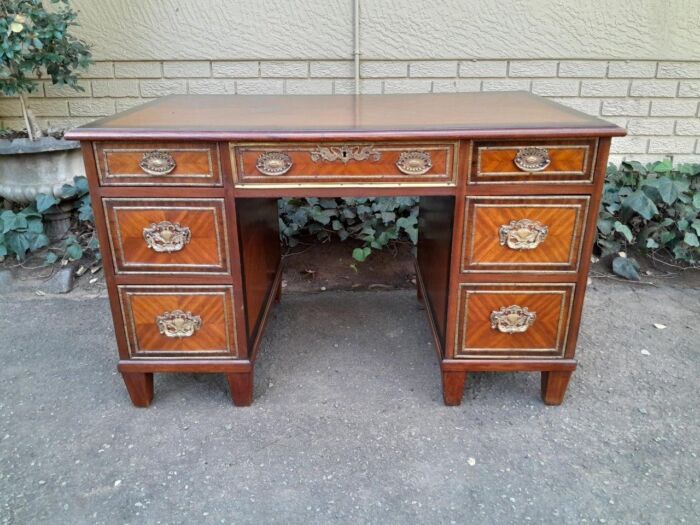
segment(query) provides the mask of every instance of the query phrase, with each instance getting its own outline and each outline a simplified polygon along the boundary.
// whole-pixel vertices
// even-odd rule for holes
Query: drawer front
[[[215,143],[183,143],[169,142],[159,143],[127,142],[123,143],[97,142],[94,146],[100,184],[104,186],[118,185],[139,186],[222,186],[218,149]]]
[[[563,357],[568,333],[574,288],[574,284],[539,285],[493,284],[461,284],[459,293],[458,322],[455,358],[480,358],[489,357],[512,358],[535,357]]]
[[[118,290],[128,344],[129,354],[132,358],[144,357],[151,358],[155,357],[172,358],[222,357],[233,358],[238,357],[234,313],[233,295],[231,286],[145,286],[119,286]]]
[[[235,186],[276,185],[280,187],[366,186],[386,184],[397,186],[454,186],[456,182],[456,164],[458,143],[324,143],[320,144],[299,143],[295,144],[239,144],[231,146]]]
[[[467,197],[465,209],[465,230],[462,248],[462,272],[503,272],[507,273],[528,272],[575,272],[578,267],[590,198],[586,196],[571,197]]]
[[[489,184],[502,183],[547,183],[552,182],[575,183],[591,183],[597,143],[596,139],[587,141],[536,141],[478,142],[474,143],[473,160],[469,182]]]
[[[105,198],[103,204],[109,237],[111,254],[116,274],[154,274],[175,272],[224,274],[229,272],[226,218],[223,199],[149,199]]]

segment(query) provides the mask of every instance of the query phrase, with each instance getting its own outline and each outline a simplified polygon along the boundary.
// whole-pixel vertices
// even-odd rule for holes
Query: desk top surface
[[[67,134],[67,138],[78,140],[103,139],[159,139],[277,140],[349,138],[480,138],[550,136],[620,136],[625,134],[623,128],[526,92],[510,92],[391,95],[311,95],[295,96],[185,95],[167,96],[132,109],[77,128]]]

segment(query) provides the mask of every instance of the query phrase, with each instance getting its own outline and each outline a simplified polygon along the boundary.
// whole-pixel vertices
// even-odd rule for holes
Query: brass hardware
[[[492,311],[490,317],[492,328],[504,333],[510,334],[526,332],[529,327],[533,325],[536,319],[536,313],[529,311],[527,307],[521,307],[516,305],[512,305],[508,307],[503,307],[498,310]]]
[[[547,149],[538,147],[527,147],[519,149],[514,161],[514,163],[520,170],[528,172],[537,172],[542,171],[548,167],[551,161]]]
[[[189,243],[191,238],[191,232],[189,228],[181,226],[179,223],[173,223],[169,221],[164,221],[157,223],[153,223],[148,227],[143,229],[143,237],[148,248],[160,253],[165,252],[169,253],[179,251],[183,249],[185,245]]]
[[[286,173],[292,168],[292,160],[288,154],[281,152],[268,152],[260,155],[256,162],[256,169],[265,176],[278,176]]]
[[[166,312],[156,317],[156,321],[160,334],[173,338],[181,338],[193,336],[195,331],[200,329],[202,324],[201,317],[194,315],[190,312],[185,312],[181,310],[175,310],[170,312]]]
[[[514,250],[530,250],[535,248],[546,239],[548,232],[548,226],[544,225],[538,221],[534,221],[527,219],[520,219],[522,220],[512,221],[507,225],[502,225],[499,230],[500,244]]]
[[[169,174],[176,168],[176,162],[170,153],[163,151],[151,151],[144,154],[139,164],[140,168],[146,173],[153,176],[160,176]]]
[[[421,175],[427,173],[433,166],[431,157],[429,153],[424,151],[409,151],[401,153],[397,162],[396,163],[397,168],[403,173],[409,175]]]
[[[381,157],[381,152],[375,149],[371,145],[361,146],[339,145],[341,146],[318,146],[310,152],[311,159],[315,162],[322,160],[329,162],[339,161],[346,165],[351,160],[358,161],[369,160],[375,162],[379,161]]]

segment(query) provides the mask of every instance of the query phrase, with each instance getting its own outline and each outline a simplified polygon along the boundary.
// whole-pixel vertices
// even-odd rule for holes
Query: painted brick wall
[[[528,90],[589,114],[601,117],[627,128],[630,136],[613,140],[611,161],[617,162],[627,158],[645,162],[671,156],[675,162],[700,162],[700,62],[587,60],[449,60],[383,61],[363,61],[361,69],[362,93],[412,93],[511,90]],[[95,63],[81,81],[84,92],[55,87],[46,81],[30,99],[30,105],[43,125],[52,128],[67,128],[118,112],[163,95],[193,93],[250,94],[313,94],[354,93],[352,62],[327,60],[193,61],[153,61],[101,62]],[[23,127],[18,99],[0,98],[0,125],[11,128]]]

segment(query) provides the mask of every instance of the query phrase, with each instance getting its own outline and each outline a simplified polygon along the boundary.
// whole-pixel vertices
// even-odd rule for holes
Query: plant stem
[[[35,140],[34,132],[29,118],[28,110],[25,99],[24,95],[20,93],[19,96],[21,106],[27,132],[30,140],[33,141]]]

